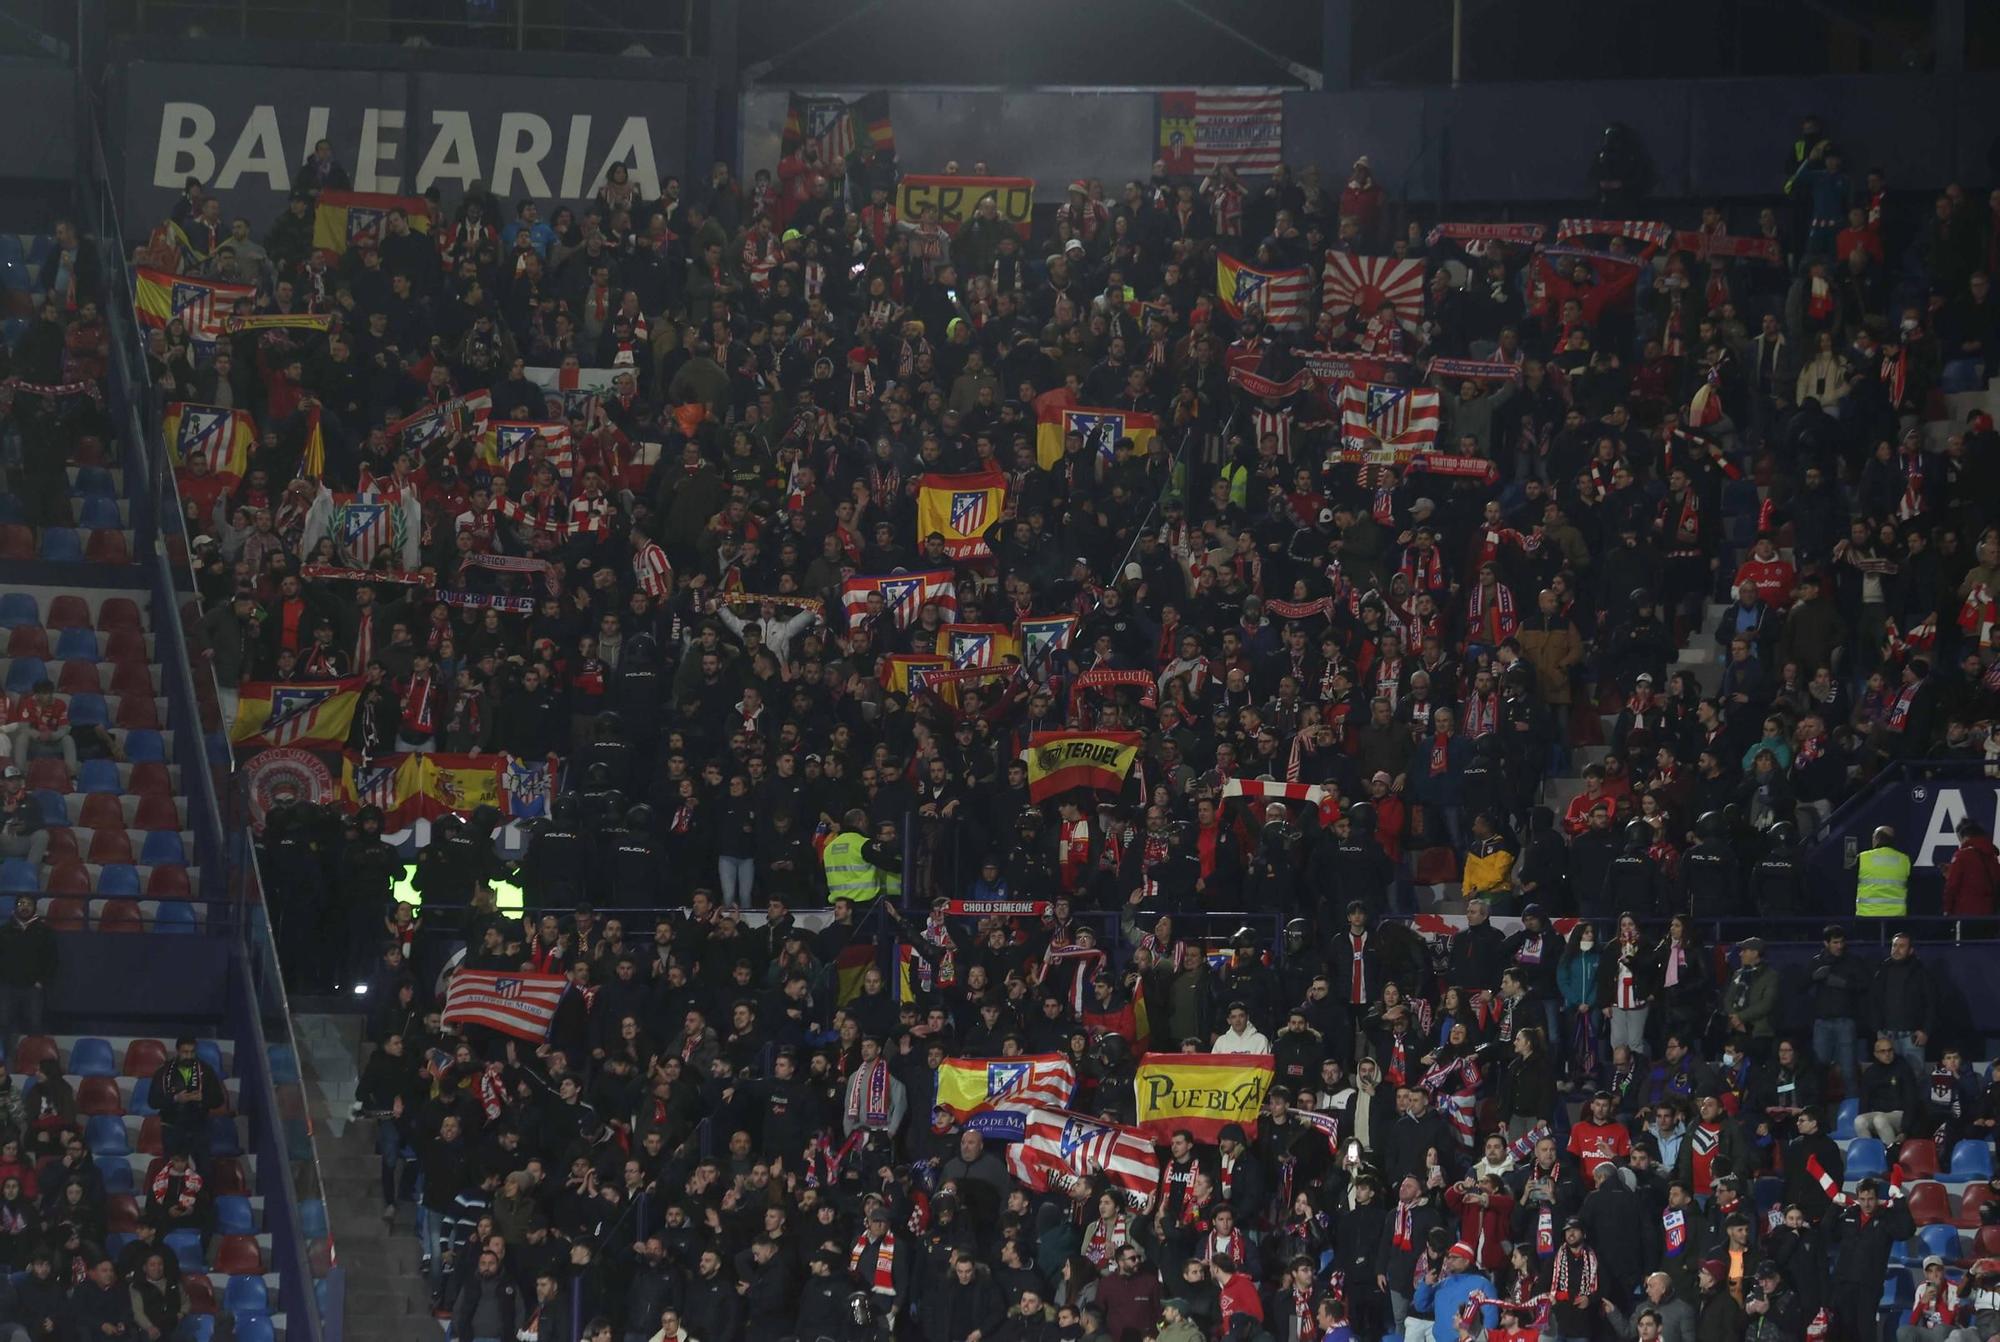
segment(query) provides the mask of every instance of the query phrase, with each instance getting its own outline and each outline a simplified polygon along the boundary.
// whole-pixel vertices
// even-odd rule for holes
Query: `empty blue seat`
[[[1953,1149],[1947,1177],[1952,1180],[1968,1179],[1984,1183],[1993,1177],[1993,1165],[1991,1147],[1984,1141],[1967,1139],[1958,1141]]]
[[[39,606],[36,597],[31,594],[20,592],[0,593],[0,627],[11,628],[26,625],[38,625],[40,621]]]
[[[240,1195],[224,1195],[216,1198],[214,1203],[215,1231],[221,1234],[255,1234],[254,1215],[248,1198]]]
[[[55,656],[60,659],[96,660],[101,653],[96,631],[83,627],[73,627],[56,631]]]
[[[273,1325],[267,1316],[253,1314],[243,1316],[237,1319],[234,1334],[235,1342],[274,1342],[275,1337]]]
[[[79,531],[68,527],[50,527],[44,529],[40,535],[39,556],[44,562],[79,563],[83,561],[83,547]]]
[[[196,1313],[184,1316],[180,1326],[186,1333],[190,1342],[213,1342],[216,1324],[214,1315]]]
[[[40,890],[39,872],[35,866],[23,858],[9,858],[0,863],[0,893],[11,894],[34,894]]]
[[[235,1156],[243,1154],[234,1117],[223,1115],[209,1118],[210,1148],[212,1155],[223,1156]]]
[[[1914,1300],[1914,1283],[1909,1271],[1892,1269],[1885,1274],[1882,1295],[1878,1303],[1878,1309],[1890,1311],[1900,1314],[1909,1311]]]
[[[1879,1140],[1871,1138],[1855,1138],[1846,1149],[1846,1180],[1851,1182],[1870,1177],[1879,1177],[1886,1174],[1889,1162],[1884,1144]]]
[[[159,1112],[151,1105],[149,1096],[150,1088],[149,1078],[140,1078],[138,1084],[134,1087],[131,1097],[125,1101],[125,1110],[127,1114],[143,1117],[149,1117]]]
[[[95,894],[107,898],[136,898],[140,893],[140,880],[135,866],[121,863],[104,865],[100,870],[95,886]]]
[[[323,1200],[314,1198],[300,1200],[299,1207],[301,1234],[309,1240],[325,1238],[329,1234],[326,1207]]]
[[[79,793],[120,795],[125,791],[116,762],[108,759],[93,759],[81,761],[76,786]]]
[[[5,685],[8,692],[19,695],[31,692],[36,683],[49,677],[46,662],[39,657],[25,656],[12,659],[8,666]]]
[[[272,1082],[277,1085],[297,1084],[301,1078],[296,1056],[290,1045],[272,1045],[268,1050],[269,1066]]]
[[[108,468],[89,466],[77,467],[77,474],[71,490],[74,497],[115,497],[118,489]]]
[[[105,1247],[108,1256],[115,1260],[119,1257],[124,1247],[133,1242],[138,1238],[136,1234],[131,1232],[114,1232],[107,1234]]]
[[[109,712],[106,699],[102,694],[85,692],[72,695],[70,701],[70,721],[75,725],[106,726],[109,720]]]
[[[227,1281],[221,1302],[222,1308],[240,1319],[245,1315],[264,1316],[270,1312],[268,1290],[261,1276],[247,1275],[231,1275]]]
[[[160,903],[155,914],[153,931],[163,933],[192,933],[198,930],[194,906],[185,900],[167,900]]]
[[[170,830],[148,831],[138,856],[141,864],[154,866],[186,864],[185,852],[179,832]]]
[[[86,1077],[113,1077],[119,1074],[119,1061],[108,1041],[98,1037],[82,1037],[77,1040],[71,1049],[67,1069],[70,1074]]]
[[[107,1160],[121,1163],[130,1150],[124,1118],[118,1115],[95,1115],[87,1118],[85,1128],[86,1143],[93,1154],[101,1160]]]
[[[1947,1263],[1955,1263],[1962,1257],[1957,1229],[1953,1225],[1939,1223],[1920,1227],[1915,1237],[1921,1246],[1921,1254],[1925,1256],[1935,1254],[1945,1259]]]
[[[35,794],[42,813],[43,824],[48,827],[65,828],[69,826],[70,822],[66,799],[60,794],[48,789],[37,789]]]
[[[123,1160],[116,1160],[102,1163],[98,1167],[104,1179],[105,1191],[110,1194],[135,1194],[137,1180],[136,1175],[129,1163]]]
[[[84,497],[78,511],[78,526],[87,529],[120,529],[124,524],[117,501],[112,497]]]
[[[163,1236],[163,1244],[176,1255],[183,1271],[205,1273],[207,1266],[203,1254],[201,1232],[193,1230],[174,1230]]]
[[[227,1079],[229,1075],[223,1064],[223,1059],[219,1043],[210,1037],[196,1040],[197,1053],[199,1058],[210,1066],[220,1078]]]
[[[1855,1136],[1855,1122],[1859,1113],[1859,1099],[1850,1097],[1841,1101],[1837,1109],[1835,1126],[1832,1136],[1836,1141],[1852,1140]]]
[[[131,729],[126,734],[124,745],[127,761],[134,763],[165,762],[165,752],[162,732],[152,729]]]

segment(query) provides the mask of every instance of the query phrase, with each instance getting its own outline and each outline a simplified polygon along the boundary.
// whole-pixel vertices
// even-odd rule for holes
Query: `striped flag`
[[[1317,807],[1327,796],[1325,788],[1318,785],[1266,780],[1229,779],[1224,785],[1223,798],[1240,797],[1307,803]]]
[[[1077,1083],[1074,1065],[1060,1054],[1039,1054],[993,1059],[947,1058],[941,1066],[937,1081],[937,1104],[962,1120],[977,1111],[1004,1102],[1012,1105],[1063,1108],[1070,1104]]]
[[[917,572],[901,572],[885,575],[860,575],[846,579],[841,587],[841,604],[850,622],[866,615],[869,596],[879,592],[898,628],[908,628],[916,619],[925,601],[936,601],[942,621],[954,621],[957,614],[955,579],[951,569]]]
[[[1440,399],[1437,390],[1423,387],[1404,387],[1391,384],[1350,382],[1342,384],[1339,399],[1343,440],[1349,447],[1365,448],[1413,449],[1431,446],[1438,436],[1440,421]]]
[[[1215,89],[1160,94],[1161,123],[1181,127],[1182,143],[1163,147],[1170,159],[1188,163],[1194,173],[1206,173],[1228,164],[1241,173],[1272,173],[1282,164],[1283,94],[1277,91]]]
[[[1336,250],[1327,251],[1323,278],[1322,309],[1339,317],[1352,310],[1366,319],[1387,306],[1399,321],[1413,326],[1423,318],[1424,261],[1413,258],[1363,257]]]
[[[1319,1129],[1325,1136],[1330,1152],[1338,1158],[1340,1151],[1340,1121],[1336,1116],[1305,1109],[1291,1109],[1290,1114],[1305,1124]]]
[[[1303,328],[1306,320],[1306,305],[1310,279],[1309,271],[1304,267],[1270,270],[1239,261],[1225,253],[1217,253],[1217,287],[1219,300],[1227,314],[1238,321],[1250,310],[1260,311],[1271,325],[1287,328]]]
[[[1160,1173],[1153,1141],[1139,1130],[1060,1110],[1030,1108],[1024,1115],[1022,1138],[1009,1149],[1007,1160],[1010,1172],[1033,1191],[1065,1190],[1078,1180],[1088,1180],[1100,1174],[1137,1209],[1149,1208],[1159,1191]]]
[[[569,984],[564,975],[461,970],[449,982],[442,1020],[447,1024],[461,1023],[481,1026],[537,1043],[546,1039],[558,1005]]]
[[[481,458],[508,471],[525,459],[534,441],[539,437],[547,443],[546,460],[566,479],[574,473],[574,450],[569,425],[565,422],[487,420],[481,440]]]

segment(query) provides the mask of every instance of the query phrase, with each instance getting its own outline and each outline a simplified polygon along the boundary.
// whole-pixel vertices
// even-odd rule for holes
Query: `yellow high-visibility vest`
[[[856,904],[874,900],[881,891],[881,873],[863,857],[864,836],[857,832],[845,832],[828,841],[822,853],[823,869],[827,880],[829,900],[845,897]]]
[[[1898,917],[1906,915],[1908,902],[1908,881],[1912,860],[1900,851],[1886,846],[1867,850],[1860,854],[1858,863],[1856,913],[1857,917]]]

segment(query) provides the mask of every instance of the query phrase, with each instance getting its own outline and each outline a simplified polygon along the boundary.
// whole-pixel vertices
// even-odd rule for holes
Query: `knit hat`
[[[1476,1261],[1477,1255],[1473,1247],[1461,1240],[1454,1243],[1447,1252],[1447,1256],[1457,1256],[1463,1258],[1468,1263]]]
[[[1724,1260],[1717,1258],[1704,1259],[1700,1264],[1700,1270],[1708,1274],[1716,1283],[1720,1284],[1728,1281],[1728,1266]]]

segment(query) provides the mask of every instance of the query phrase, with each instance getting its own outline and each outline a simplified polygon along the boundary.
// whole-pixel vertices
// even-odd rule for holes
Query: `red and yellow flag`
[[[1031,800],[1040,803],[1073,789],[1084,788],[1109,792],[1120,790],[1141,749],[1142,737],[1138,732],[1099,731],[1091,732],[1033,732],[1022,755],[1027,767]]]

